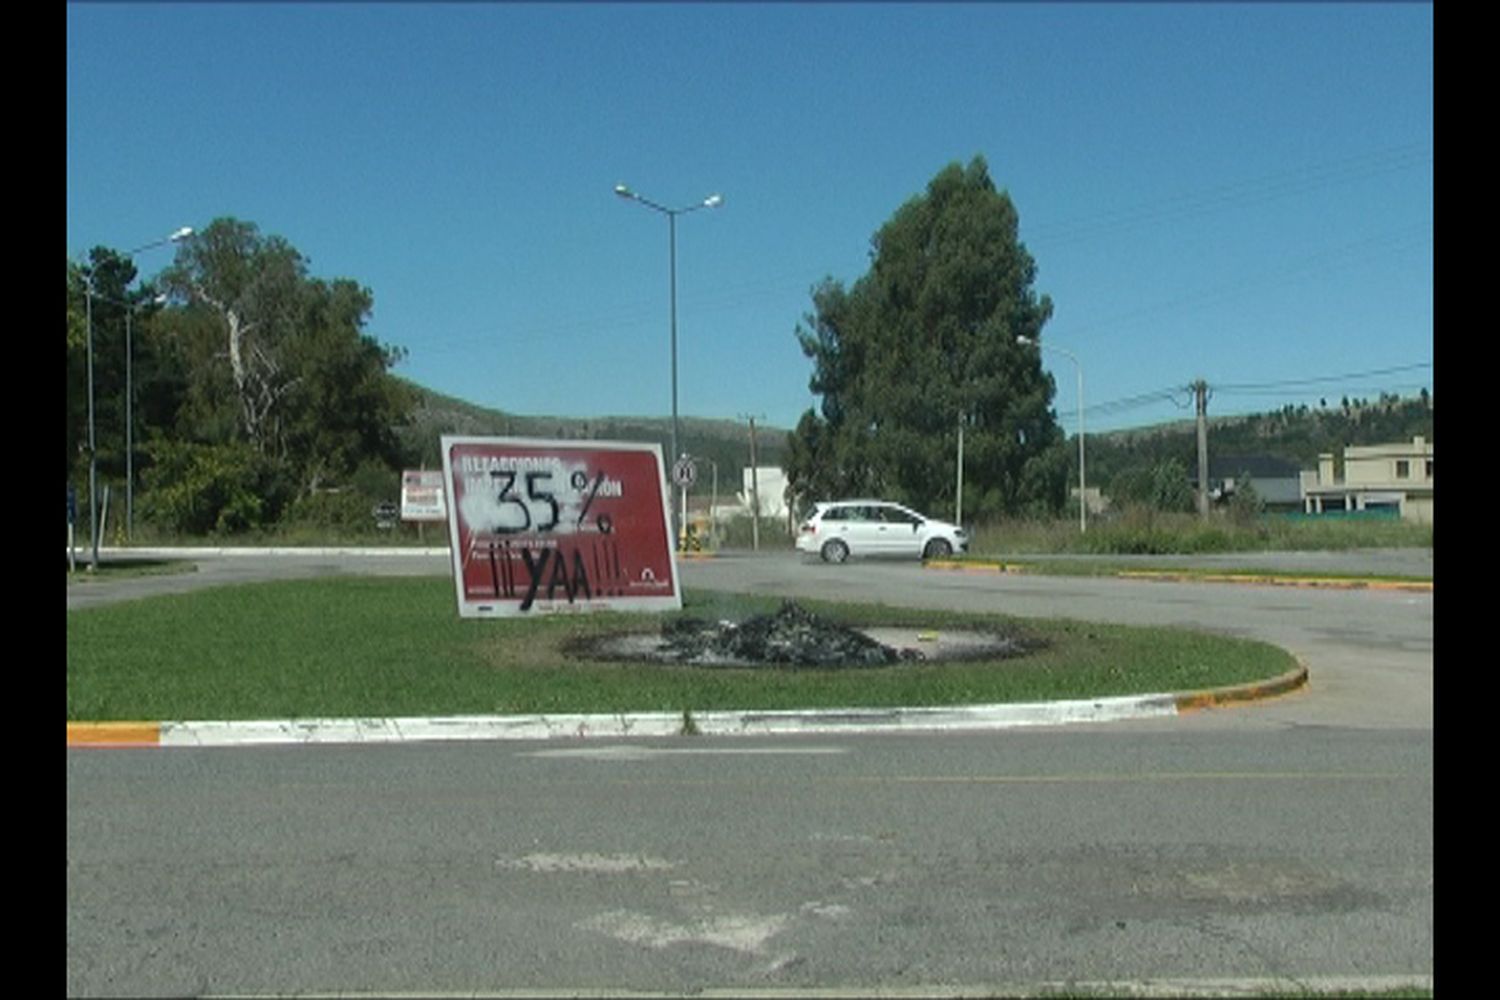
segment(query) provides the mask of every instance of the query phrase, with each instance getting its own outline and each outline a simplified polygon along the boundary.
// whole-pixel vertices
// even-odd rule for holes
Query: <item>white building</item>
[[[745,511],[750,512],[754,506],[753,498],[758,501],[760,515],[764,518],[784,518],[788,516],[786,497],[788,482],[784,470],[779,467],[743,468],[743,490],[738,498]]]
[[[1337,475],[1333,453],[1320,454],[1317,471],[1302,471],[1300,481],[1304,512],[1311,514],[1341,512],[1391,510],[1397,512],[1402,520],[1429,525],[1433,523],[1433,447],[1419,435],[1409,443],[1344,448],[1343,476]]]

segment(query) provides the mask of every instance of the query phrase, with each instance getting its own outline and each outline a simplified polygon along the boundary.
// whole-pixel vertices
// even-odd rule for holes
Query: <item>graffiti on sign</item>
[[[662,610],[682,607],[675,560],[671,548],[660,446],[617,442],[572,442],[517,438],[442,437],[451,553],[461,616],[500,616],[547,612],[595,610]]]

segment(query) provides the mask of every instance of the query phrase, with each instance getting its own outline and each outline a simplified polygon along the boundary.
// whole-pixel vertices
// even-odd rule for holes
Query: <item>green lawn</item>
[[[176,720],[342,717],[919,706],[1065,699],[1187,690],[1267,679],[1296,666],[1288,653],[1270,645],[1190,632],[804,602],[804,607],[845,624],[901,624],[929,629],[984,628],[1029,639],[1040,648],[1022,657],[988,662],[905,664],[891,667],[827,669],[717,668],[576,660],[562,651],[570,640],[606,632],[655,631],[661,617],[606,614],[464,621],[457,616],[449,578],[335,577],[218,588],[69,612],[67,622],[67,700],[69,721]],[[776,610],[776,600],[689,590],[683,614],[717,620]]]

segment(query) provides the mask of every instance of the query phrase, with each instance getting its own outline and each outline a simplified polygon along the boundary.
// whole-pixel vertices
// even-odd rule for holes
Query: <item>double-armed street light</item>
[[[1017,336],[1015,341],[1024,345],[1035,346],[1042,350],[1052,350],[1063,355],[1073,362],[1077,375],[1077,400],[1079,459],[1079,506],[1080,532],[1086,532],[1087,521],[1086,516],[1087,499],[1085,486],[1084,443],[1085,438],[1084,415],[1083,376],[1081,364],[1075,355],[1063,348],[1048,344],[1043,344],[1034,338],[1023,336]]]
[[[670,318],[671,340],[671,369],[672,425],[671,439],[672,461],[679,459],[679,432],[677,352],[675,227],[677,217],[701,209],[717,207],[723,203],[722,195],[713,194],[699,202],[683,208],[668,208],[642,196],[623,184],[617,184],[613,190],[619,197],[637,202],[668,217],[669,225]]]
[[[122,308],[125,314],[125,453],[126,475],[126,540],[130,540],[133,533],[133,385],[132,371],[133,359],[132,336],[133,316],[146,308],[164,305],[169,299],[163,292],[141,302],[131,302],[100,295],[94,297]]]
[[[99,517],[99,500],[97,486],[97,461],[93,359],[94,338],[93,334],[92,305],[95,296],[92,271],[85,273],[86,319],[86,358],[87,378],[90,524],[91,552],[90,570],[97,571],[99,567],[99,537],[102,526]],[[125,256],[131,258],[147,250],[183,240],[194,234],[192,227],[181,227],[168,236],[126,252]],[[131,443],[129,439],[130,415],[127,408],[127,477],[133,469],[129,467]],[[129,325],[131,312],[127,311],[127,383],[129,379]],[[127,384],[127,401],[130,394],[130,388]],[[131,502],[128,495],[127,506]]]
[[[132,540],[133,526],[133,414],[132,345],[131,331],[133,314],[142,309],[165,304],[168,297],[164,294],[159,294],[145,302],[127,306],[126,316],[125,361],[126,390],[125,409],[126,431],[126,541]]]

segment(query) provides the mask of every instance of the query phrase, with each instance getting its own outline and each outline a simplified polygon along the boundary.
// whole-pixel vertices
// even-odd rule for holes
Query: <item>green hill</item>
[[[1409,398],[1383,394],[1375,401],[1346,399],[1328,407],[1289,406],[1262,414],[1210,417],[1207,425],[1210,456],[1264,456],[1296,463],[1300,468],[1316,468],[1319,453],[1341,453],[1345,446],[1409,441],[1415,435],[1433,441],[1433,403],[1430,394]],[[656,442],[670,461],[671,418],[629,416],[581,417],[523,415],[479,406],[406,382],[418,399],[410,424],[399,431],[409,452],[430,468],[441,467],[439,438],[446,434]],[[1088,434],[1086,449],[1090,483],[1106,487],[1117,473],[1175,459],[1190,471],[1197,469],[1196,423],[1191,419],[1137,428]],[[743,422],[681,417],[681,448],[699,460],[700,477],[711,476],[712,463],[717,464],[721,492],[738,490],[741,470],[750,464],[749,427]],[[784,465],[788,432],[785,428],[757,425],[757,461],[763,466]]]
[[[441,468],[440,436],[445,435],[508,436],[574,440],[602,440],[659,443],[664,456],[670,464],[671,418],[610,416],[589,418],[523,415],[479,406],[406,382],[418,399],[410,424],[399,431],[408,451],[430,468]],[[706,485],[716,464],[721,493],[739,490],[742,469],[750,465],[750,443],[748,423],[681,416],[679,447],[698,461],[700,481]],[[756,458],[761,466],[781,466],[786,452],[787,429],[756,424]]]
[[[1211,460],[1223,456],[1279,458],[1305,469],[1316,468],[1320,453],[1341,454],[1345,447],[1409,441],[1418,435],[1433,442],[1433,400],[1427,393],[1406,399],[1383,393],[1376,401],[1343,399],[1335,405],[1316,408],[1290,405],[1267,413],[1208,419],[1208,448]],[[1088,435],[1086,442],[1086,457],[1090,481],[1106,488],[1115,474],[1175,459],[1190,471],[1196,470],[1197,452],[1196,422],[1187,420],[1154,426]]]

